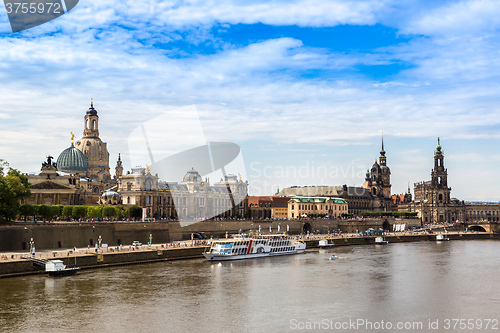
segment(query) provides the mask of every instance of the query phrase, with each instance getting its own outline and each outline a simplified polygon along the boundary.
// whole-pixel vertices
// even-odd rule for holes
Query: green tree
[[[52,205],[51,207],[50,205],[51,215],[53,217],[60,217],[61,215],[61,207],[63,206],[56,205]]]
[[[102,217],[102,207],[98,206],[88,206],[87,209],[87,216],[90,217]]]
[[[87,211],[87,207],[85,206],[74,206],[72,210],[72,216],[73,218],[77,218],[86,217]]]
[[[117,211],[116,211],[115,207],[109,206],[105,206],[102,211],[102,215],[109,218],[114,217],[117,215]]]
[[[67,217],[69,219],[72,215],[73,207],[75,206],[69,205],[63,207],[61,215],[64,217]]]
[[[38,215],[40,215],[44,220],[46,219],[50,219],[51,216],[52,218],[52,213],[51,206],[45,205],[43,204],[38,207]]]
[[[13,219],[18,215],[20,206],[20,201],[30,196],[31,194],[27,177],[15,169],[10,168],[7,162],[0,160],[0,220],[4,220],[9,221]],[[7,174],[4,172],[8,168]]]
[[[128,214],[130,218],[138,218],[142,217],[142,209],[140,206],[134,205],[128,208]]]
[[[123,218],[123,217],[125,213],[123,209],[119,206],[115,206],[115,212],[116,210],[115,216],[120,219]]]

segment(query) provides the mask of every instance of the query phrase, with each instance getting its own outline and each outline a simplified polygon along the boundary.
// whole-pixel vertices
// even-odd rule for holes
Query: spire
[[[93,98],[91,98],[91,108],[93,108]]]
[[[438,142],[436,148],[436,153],[441,153],[442,149],[442,146],[440,144],[440,138],[438,135]]]
[[[370,181],[371,178],[369,169],[368,168],[365,176],[365,181]]]
[[[385,156],[384,144],[383,137],[383,131],[382,133],[382,148],[380,152],[381,156]]]
[[[410,193],[410,181],[408,181],[408,193]]]

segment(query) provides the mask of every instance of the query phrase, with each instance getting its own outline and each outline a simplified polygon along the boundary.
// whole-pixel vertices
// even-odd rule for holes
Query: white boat
[[[318,245],[319,248],[325,248],[334,247],[334,244],[333,243],[329,243],[327,239],[321,239],[323,240],[319,240]]]
[[[381,245],[385,245],[388,244],[388,241],[383,239],[383,237],[376,237],[375,240],[375,244]]]
[[[221,261],[232,260],[249,259],[303,253],[306,247],[306,244],[284,234],[277,234],[273,235],[265,235],[249,238],[242,236],[236,236],[232,239],[217,240],[212,242],[211,249],[207,252],[203,253],[207,260],[212,261]]]
[[[442,234],[438,234],[437,236],[436,234],[436,241],[449,241],[449,238],[448,237],[444,237]]]
[[[77,274],[78,270],[81,268],[77,267],[67,268],[63,263],[61,260],[50,260],[52,261],[48,261],[45,265],[45,270],[49,275],[50,276],[60,277],[61,276],[68,276]]]

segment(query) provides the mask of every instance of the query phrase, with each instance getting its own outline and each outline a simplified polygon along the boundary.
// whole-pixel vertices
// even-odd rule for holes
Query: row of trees
[[[27,177],[17,170],[10,168],[8,163],[1,159],[0,160],[0,221],[9,221],[15,218],[18,214],[20,205],[19,203],[21,199],[28,198],[31,194],[29,184]]]
[[[134,218],[140,218],[142,215],[142,207],[135,205],[125,209],[119,206],[95,206],[63,205],[32,205],[24,204],[19,206],[19,216],[22,216],[25,220],[33,218],[49,219],[56,218],[68,219],[91,218],[107,218],[111,219],[116,218],[120,219],[125,217]]]
[[[393,211],[382,211],[378,212],[370,211],[364,211],[359,214],[359,215],[365,217],[414,217],[418,215],[418,213],[416,212]]]

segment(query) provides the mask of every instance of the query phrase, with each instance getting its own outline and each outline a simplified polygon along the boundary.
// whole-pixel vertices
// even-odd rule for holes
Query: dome
[[[202,182],[202,179],[198,172],[194,170],[194,167],[193,169],[187,172],[183,179],[183,182]]]
[[[107,198],[116,197],[120,197],[122,196],[118,193],[114,191],[110,190],[106,191],[102,194],[102,197]]]
[[[65,149],[59,156],[57,160],[57,166],[58,170],[69,173],[88,172],[88,165],[87,160],[83,153],[72,145],[69,148]]]

